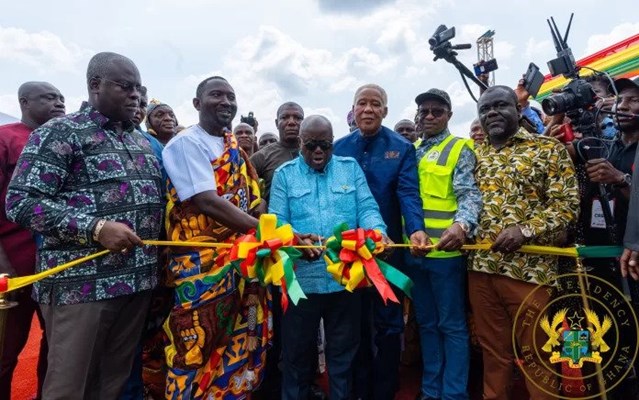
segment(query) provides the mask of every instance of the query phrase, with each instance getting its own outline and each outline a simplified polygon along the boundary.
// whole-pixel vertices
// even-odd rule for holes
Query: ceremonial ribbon
[[[382,236],[380,232],[375,230],[367,230],[360,228],[349,230],[347,224],[341,224],[334,229],[334,235],[327,240],[324,258],[327,264],[327,270],[338,283],[345,286],[346,290],[352,291],[359,287],[374,286],[386,304],[388,300],[400,303],[389,284],[391,282],[409,296],[413,283],[408,277],[390,265],[375,257],[384,250],[384,246],[381,242]]]
[[[305,248],[326,248],[325,258],[329,271],[338,282],[345,285],[350,290],[371,284],[365,280],[365,257],[371,254],[380,274],[372,267],[372,275],[379,285],[372,281],[376,288],[382,288],[387,298],[393,300],[384,283],[390,282],[409,295],[412,284],[409,278],[385,262],[374,257],[380,251],[379,247],[408,248],[409,244],[382,245],[364,234],[363,243],[359,242],[362,238],[348,236],[346,246],[341,246],[343,239],[341,235],[348,227],[343,224],[335,228],[335,236],[330,238],[326,246],[316,245],[295,245],[291,225],[279,225],[274,215],[262,215],[256,234],[242,236],[234,244],[226,243],[143,240],[144,245],[191,247],[218,247],[231,248],[232,260],[235,251],[234,264],[247,279],[261,278],[259,282],[278,284],[295,304],[305,296],[295,277],[293,264],[302,254],[296,249]],[[579,258],[610,258],[619,257],[623,251],[622,246],[594,246],[560,247],[525,245],[520,248],[518,252]],[[70,268],[108,254],[110,250],[103,250],[32,275],[10,278],[6,276],[0,277],[0,293],[10,292],[29,285]],[[490,250],[491,243],[463,245],[462,250]],[[341,247],[346,248],[345,257],[344,261],[340,260]],[[361,265],[355,266],[355,261],[352,257],[359,258]],[[371,239],[373,246],[366,240]]]
[[[296,241],[291,224],[281,225],[274,214],[262,214],[259,220],[257,231],[252,231],[237,240],[231,250],[230,258],[232,263],[238,267],[242,275],[248,279],[257,279],[264,285],[271,284],[282,287],[282,310],[287,310],[289,297],[296,306],[299,300],[306,297],[295,275],[294,268],[294,262],[301,257],[302,253],[294,247]]]

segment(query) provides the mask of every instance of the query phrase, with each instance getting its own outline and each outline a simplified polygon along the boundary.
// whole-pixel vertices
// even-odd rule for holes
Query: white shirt
[[[211,162],[218,158],[224,151],[224,137],[212,136],[198,125],[193,125],[171,139],[162,152],[164,167],[181,201],[185,201],[195,195],[203,192],[217,189],[215,177]]]

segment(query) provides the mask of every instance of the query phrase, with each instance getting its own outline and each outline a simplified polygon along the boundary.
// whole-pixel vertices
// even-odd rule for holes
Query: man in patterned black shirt
[[[99,53],[90,60],[87,72],[88,100],[79,111],[50,121],[33,132],[20,157],[8,189],[6,206],[9,219],[42,235],[44,241],[38,250],[37,272],[42,271],[106,248],[112,252],[106,256],[90,261],[38,282],[34,286],[34,297],[40,303],[49,344],[48,369],[43,388],[43,399],[117,398],[130,372],[134,354],[148,309],[151,291],[157,280],[157,247],[142,247],[142,239],[157,239],[162,221],[163,204],[161,195],[162,179],[158,162],[147,139],[138,132],[131,121],[138,108],[141,87],[139,70],[130,59],[115,53]]]

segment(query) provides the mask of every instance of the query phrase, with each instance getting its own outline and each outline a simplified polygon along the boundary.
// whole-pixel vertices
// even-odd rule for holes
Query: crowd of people
[[[421,348],[422,370],[418,399],[469,399],[470,333],[477,338],[483,361],[483,399],[511,399],[517,362],[513,347],[540,347],[533,328],[512,331],[523,317],[517,311],[531,292],[540,308],[553,301],[553,283],[562,264],[557,256],[518,252],[525,243],[546,246],[625,244],[623,257],[592,260],[592,272],[620,287],[626,275],[639,280],[639,174],[633,174],[639,129],[639,83],[625,78],[610,82],[598,75],[589,79],[602,107],[623,113],[613,123],[608,155],[583,158],[579,139],[565,140],[565,115],[546,116],[530,105],[522,81],[514,88],[493,85],[482,93],[468,134],[448,131],[454,107],[447,92],[433,87],[415,96],[416,116],[386,128],[388,94],[380,85],[367,84],[355,89],[347,127],[334,127],[324,115],[306,115],[302,106],[290,100],[280,105],[274,118],[278,133],[258,133],[258,121],[252,113],[232,127],[238,106],[233,85],[220,75],[207,78],[196,87],[193,101],[199,123],[183,128],[170,105],[149,98],[136,65],[126,56],[102,51],[89,60],[86,77],[88,97],[78,111],[67,113],[63,94],[49,82],[26,82],[18,90],[22,121],[0,127],[0,274],[28,276],[107,248],[111,253],[44,279],[11,295],[20,305],[8,311],[0,371],[0,399],[10,399],[12,375],[36,314],[43,330],[38,366],[37,399],[313,399],[393,399],[398,391],[406,307],[402,303],[384,302],[373,287],[348,291],[328,274],[321,247],[306,248],[294,271],[306,298],[282,310],[282,290],[242,276],[231,264],[229,247],[145,246],[143,240],[231,243],[257,227],[260,215],[267,213],[292,226],[298,244],[321,245],[339,223],[379,231],[383,244],[408,243],[408,250],[387,246],[382,257],[413,280],[411,301]],[[601,218],[600,185],[607,187],[614,205],[615,235],[606,235],[606,221]],[[530,399],[554,399],[561,395],[539,385],[552,371],[525,379]],[[320,325],[324,335],[328,394],[316,386]],[[491,243],[490,249],[463,253],[463,244]],[[608,129],[610,120],[601,116],[601,130]],[[351,131],[336,141],[334,131]],[[539,353],[532,353],[533,361],[542,364]],[[469,332],[468,311],[474,321]]]

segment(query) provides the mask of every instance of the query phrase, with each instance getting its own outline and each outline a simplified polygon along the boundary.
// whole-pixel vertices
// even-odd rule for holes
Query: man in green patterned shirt
[[[551,285],[557,274],[557,256],[523,254],[516,251],[524,244],[547,245],[558,245],[559,237],[566,231],[568,224],[576,220],[579,209],[579,198],[574,166],[564,146],[555,139],[532,134],[519,127],[520,109],[515,92],[507,86],[495,86],[487,89],[478,101],[478,117],[488,138],[485,142],[476,146],[477,160],[476,179],[482,194],[484,209],[480,215],[476,238],[479,243],[492,242],[491,251],[478,251],[473,254],[469,266],[469,290],[476,331],[483,351],[484,373],[484,399],[509,399],[513,375],[514,355],[512,343],[514,322],[518,328],[514,333],[519,347],[533,349],[533,324],[522,324],[524,315],[517,316],[517,312],[523,301],[532,302],[542,310],[547,303],[553,290],[536,290],[530,298],[525,298],[540,285]],[[541,389],[533,382],[527,380],[526,384],[532,400],[557,398],[547,388]],[[532,351],[531,357],[540,365],[537,352]],[[542,369],[544,373],[536,378],[542,380],[550,372]]]

